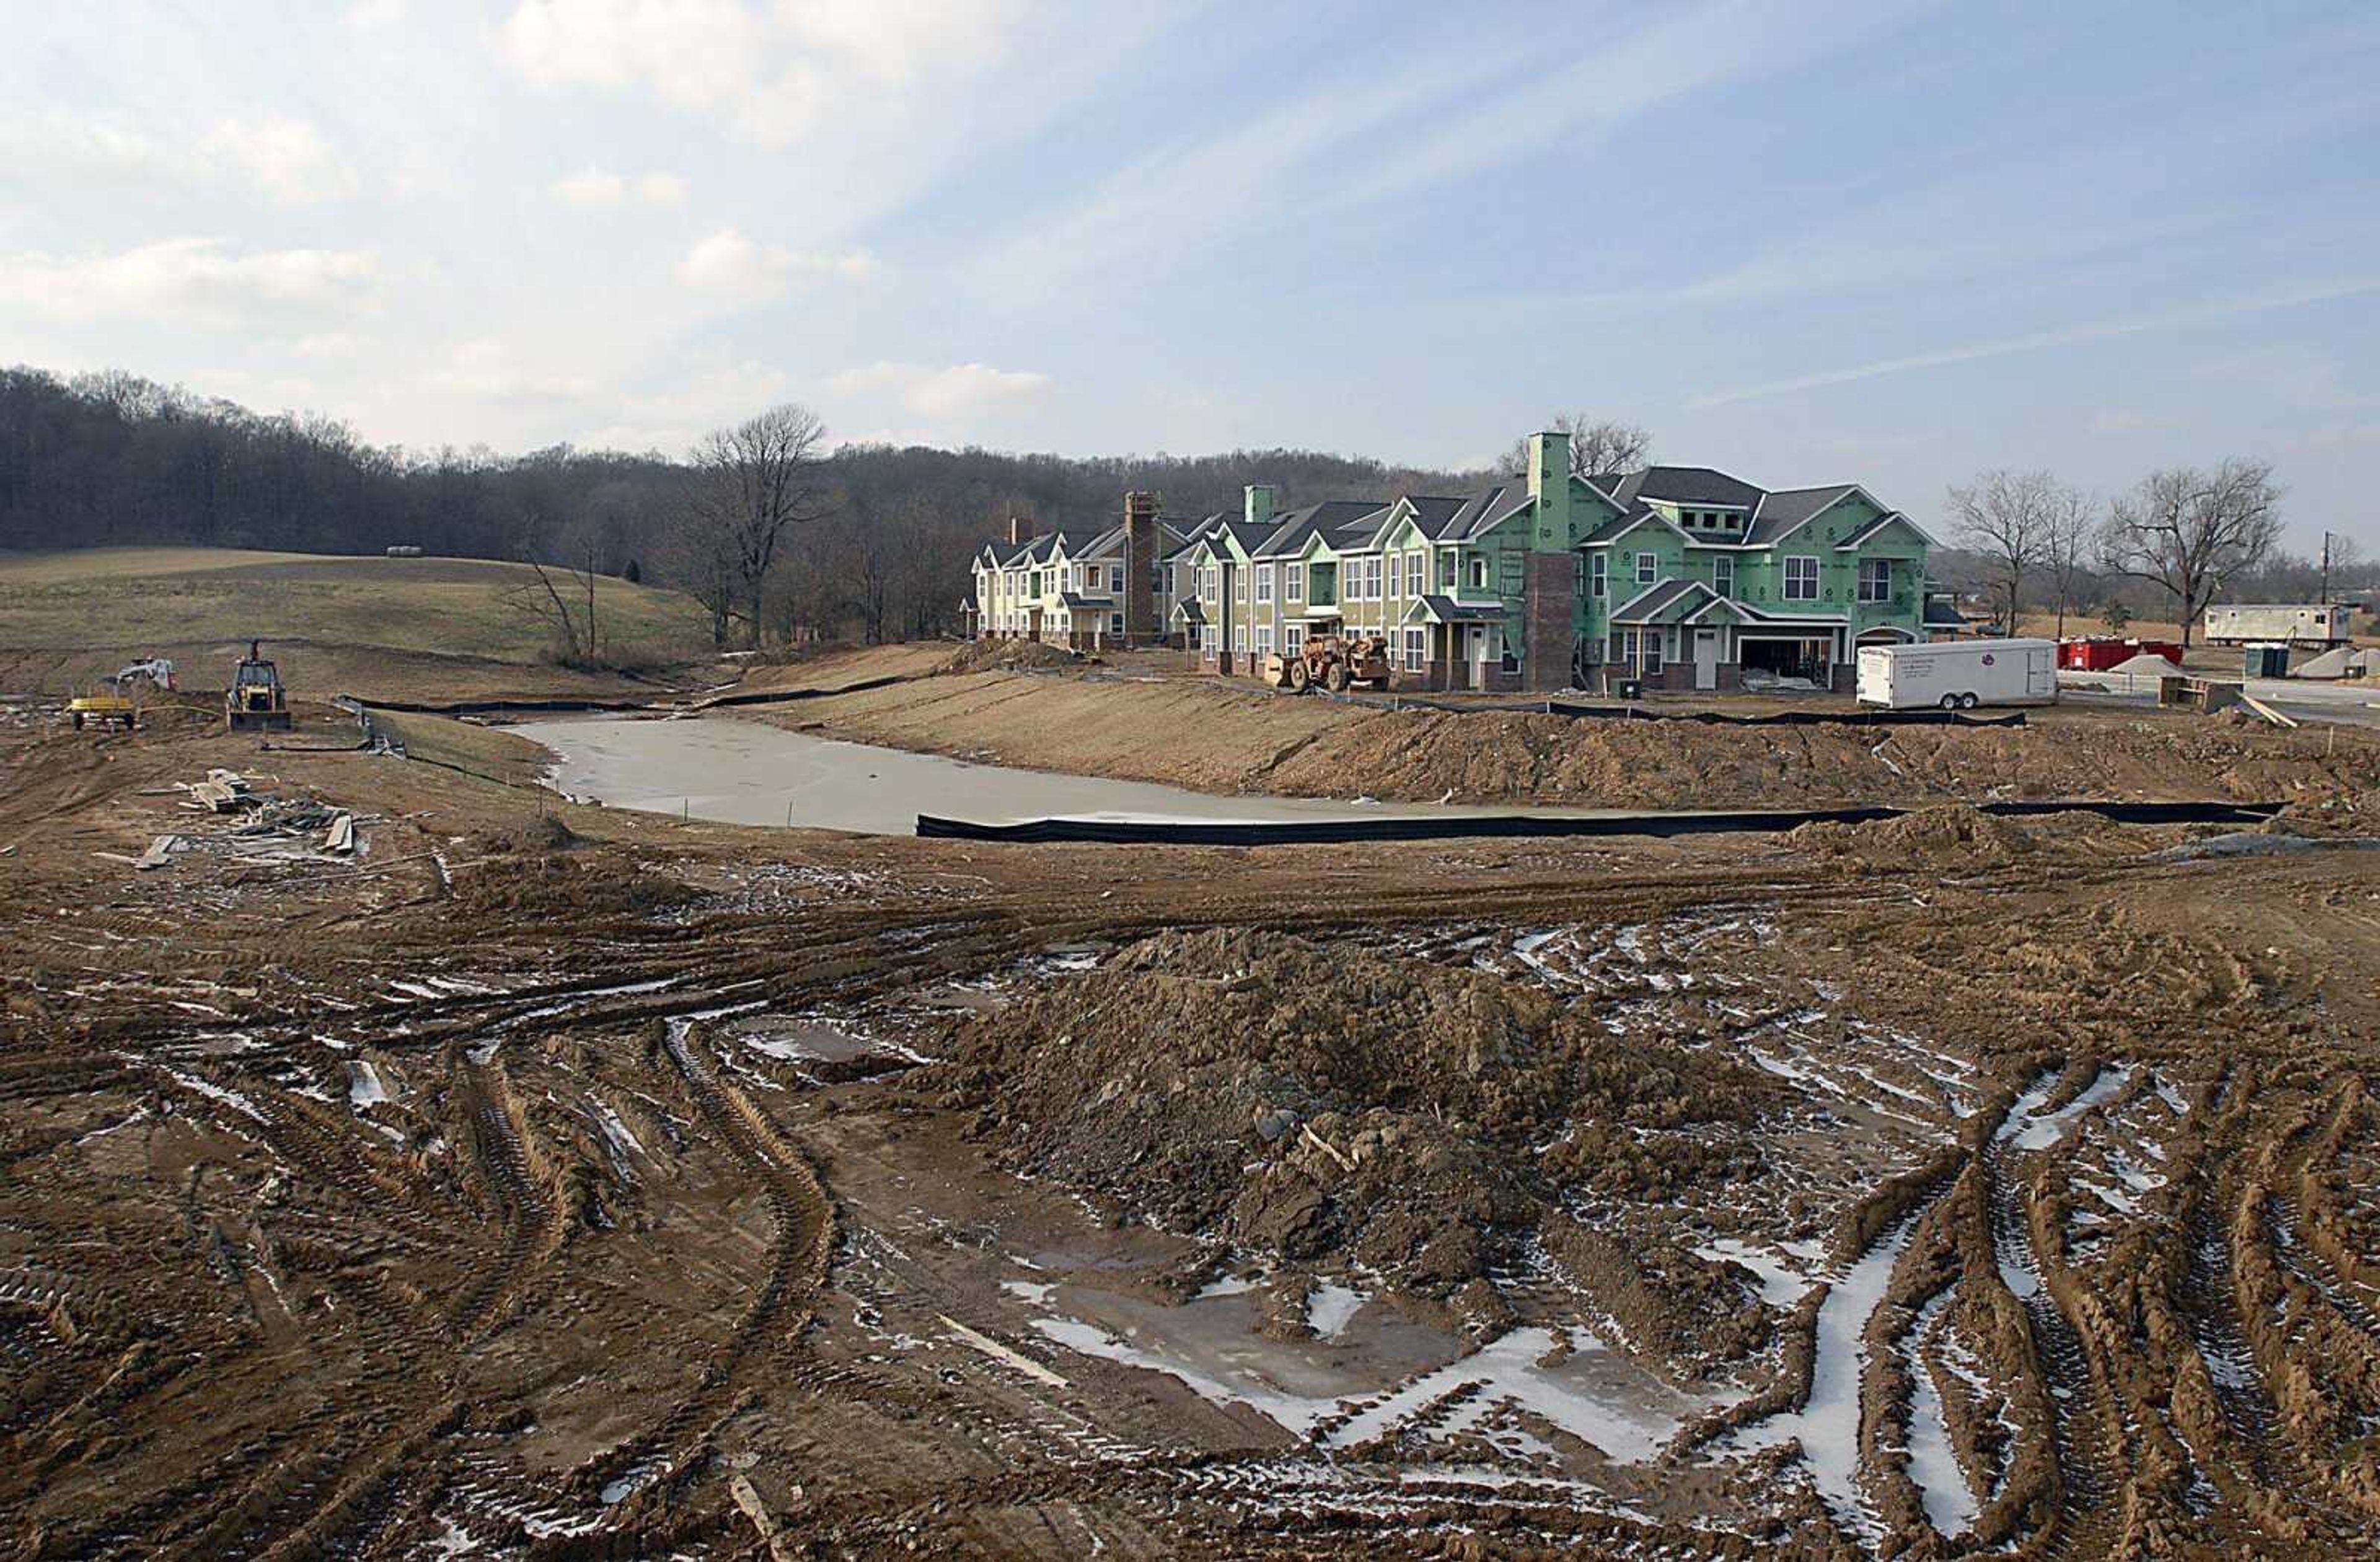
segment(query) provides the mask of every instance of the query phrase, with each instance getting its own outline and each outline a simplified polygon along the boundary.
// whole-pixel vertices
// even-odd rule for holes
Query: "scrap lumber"
[[[2253,696],[2246,694],[2243,689],[2239,702],[2270,723],[2282,727],[2294,729],[2300,726],[2300,722]]]
[[[342,812],[334,816],[325,833],[324,848],[336,854],[345,855],[352,854],[356,848],[355,823],[353,813]]]

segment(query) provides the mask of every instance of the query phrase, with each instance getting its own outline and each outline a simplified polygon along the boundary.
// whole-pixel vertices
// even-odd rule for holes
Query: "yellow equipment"
[[[88,724],[121,725],[128,730],[137,726],[140,708],[130,691],[144,683],[163,691],[175,689],[175,666],[169,659],[151,658],[132,663],[104,679],[105,690],[71,699],[67,708],[74,727],[79,731]]]
[[[226,718],[232,730],[289,730],[294,723],[273,662],[261,657],[259,641],[251,641],[249,655],[237,665],[233,683],[226,692]]]

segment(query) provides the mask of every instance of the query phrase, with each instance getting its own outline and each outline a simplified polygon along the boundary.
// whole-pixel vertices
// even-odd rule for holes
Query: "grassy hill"
[[[176,547],[0,555],[0,689],[58,693],[143,654],[174,656],[187,687],[219,687],[248,640],[262,640],[294,686],[316,693],[483,692],[492,687],[563,689],[611,682],[551,667],[552,642],[546,625],[506,601],[507,592],[536,580],[527,566],[481,559],[344,556]],[[689,665],[710,657],[709,615],[685,595],[605,578],[597,586],[597,614],[605,651],[648,665]]]

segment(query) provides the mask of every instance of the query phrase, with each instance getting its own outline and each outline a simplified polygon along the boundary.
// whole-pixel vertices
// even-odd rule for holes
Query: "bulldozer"
[[[175,689],[175,664],[168,659],[152,657],[133,662],[103,680],[105,692],[94,692],[71,699],[67,708],[74,729],[80,730],[88,725],[121,725],[129,731],[139,725],[140,710],[138,695],[145,683],[152,690],[170,691]]]
[[[232,730],[290,730],[294,723],[274,663],[261,656],[261,642],[252,641],[248,657],[238,662],[233,681],[225,695],[227,724]]]
[[[1380,636],[1332,634],[1307,638],[1296,652],[1269,653],[1264,665],[1264,677],[1273,687],[1301,693],[1318,684],[1335,693],[1357,684],[1368,688],[1384,687],[1390,674],[1387,641]]]

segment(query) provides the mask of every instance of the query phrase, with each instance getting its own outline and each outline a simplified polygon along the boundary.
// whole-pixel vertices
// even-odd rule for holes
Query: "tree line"
[[[20,367],[0,370],[0,551],[176,544],[370,555],[405,544],[440,555],[532,561],[566,574],[523,594],[574,660],[605,654],[592,615],[591,576],[617,576],[683,590],[706,605],[719,644],[751,646],[817,639],[900,640],[957,630],[975,552],[1022,516],[1032,529],[1099,530],[1119,519],[1124,491],[1155,490],[1177,524],[1240,507],[1245,484],[1273,482],[1283,505],[1412,492],[1460,492],[1480,477],[1288,449],[1081,458],[888,445],[829,445],[829,430],[808,409],[784,405],[705,436],[684,455],[581,450],[566,445],[504,456],[481,445],[419,450],[370,445],[340,420],[297,413],[266,414],[115,371],[72,377]]]
[[[2281,486],[2269,461],[2230,457],[2211,467],[2177,467],[2150,472],[2131,490],[2103,502],[2047,470],[1993,470],[1947,493],[1952,539],[1966,551],[1998,615],[2010,627],[2028,606],[2054,612],[2062,637],[2070,613],[2093,612],[2119,629],[2134,612],[2145,609],[2178,621],[2185,648],[2208,607],[2218,599],[2312,601],[2327,587],[2359,586],[2360,554],[2349,538],[2328,538],[2320,559],[2293,555],[2282,546]]]

